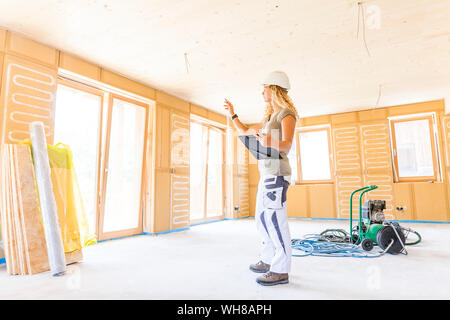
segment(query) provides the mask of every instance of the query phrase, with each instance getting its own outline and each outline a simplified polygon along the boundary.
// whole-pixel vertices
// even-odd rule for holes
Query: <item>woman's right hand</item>
[[[225,98],[224,106],[225,110],[227,110],[230,114],[230,116],[232,116],[236,113],[234,113],[234,108],[231,102],[226,99]]]

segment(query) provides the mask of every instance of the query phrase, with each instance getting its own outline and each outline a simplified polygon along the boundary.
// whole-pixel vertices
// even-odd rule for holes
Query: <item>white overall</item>
[[[256,204],[255,217],[258,231],[262,238],[261,260],[265,263],[270,265],[270,271],[277,273],[289,273],[291,264],[291,238],[288,223],[286,203],[286,195],[289,184],[289,176],[262,175],[260,179],[258,187]]]

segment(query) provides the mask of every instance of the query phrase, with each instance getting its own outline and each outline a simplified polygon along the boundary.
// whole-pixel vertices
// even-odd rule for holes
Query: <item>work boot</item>
[[[269,271],[270,269],[270,265],[265,263],[261,260],[255,264],[251,264],[249,268],[250,268],[250,270],[256,273],[265,273]]]
[[[266,286],[270,286],[280,284],[284,284],[289,282],[289,278],[287,273],[275,273],[270,271],[260,276],[256,279],[256,282],[262,285]]]

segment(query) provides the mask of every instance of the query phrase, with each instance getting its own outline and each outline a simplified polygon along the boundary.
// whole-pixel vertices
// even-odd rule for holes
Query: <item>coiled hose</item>
[[[379,252],[373,251],[365,251],[359,246],[351,242],[350,234],[342,229],[327,229],[319,234],[313,234],[307,235],[302,239],[291,239],[291,245],[292,249],[298,251],[303,252],[303,254],[292,254],[292,256],[299,257],[311,256],[334,257],[372,258],[379,257],[384,254],[387,250]],[[400,227],[407,240],[409,234],[413,233],[417,236],[418,240],[411,242],[406,242],[405,245],[415,245],[422,241],[419,233],[409,228],[408,229]]]

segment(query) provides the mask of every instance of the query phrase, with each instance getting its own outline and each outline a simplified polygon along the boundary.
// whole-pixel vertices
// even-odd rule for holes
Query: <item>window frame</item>
[[[297,170],[297,178],[296,185],[324,184],[334,184],[334,177],[332,161],[333,157],[331,142],[331,130],[330,125],[322,125],[320,126],[308,127],[304,127],[296,128],[295,135],[296,150]],[[327,133],[328,147],[329,161],[330,175],[330,179],[317,180],[308,180],[302,179],[301,151],[300,144],[300,134],[308,132],[315,132],[318,131],[326,131]]]
[[[395,183],[408,182],[425,182],[429,181],[438,182],[439,178],[439,172],[438,149],[436,137],[435,132],[435,117],[434,112],[430,114],[421,114],[404,116],[392,118],[389,119],[390,132],[391,138],[391,154],[393,167],[394,181]],[[430,141],[433,163],[433,176],[424,176],[404,177],[400,177],[399,173],[398,164],[397,147],[395,131],[395,123],[405,122],[412,121],[416,121],[418,120],[427,120],[429,125],[430,137]]]
[[[97,240],[102,241],[121,237],[134,235],[142,233],[144,226],[144,217],[147,204],[145,204],[146,198],[146,193],[151,193],[148,186],[146,186],[145,179],[153,174],[151,168],[147,163],[149,158],[153,159],[153,152],[149,144],[154,134],[151,119],[153,115],[155,105],[153,100],[141,96],[128,91],[117,88],[95,80],[90,79],[59,69],[58,71],[57,86],[60,85],[102,97],[99,121],[97,160],[96,195],[97,200],[96,205],[95,229]],[[139,106],[145,108],[146,112],[145,121],[145,135],[143,149],[140,202],[139,217],[139,226],[135,228],[114,231],[104,232],[103,229],[106,189],[105,170],[108,164],[111,122],[109,117],[112,115],[113,99],[122,100]]]

